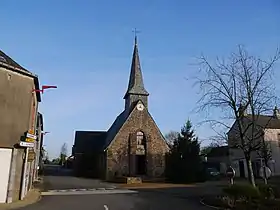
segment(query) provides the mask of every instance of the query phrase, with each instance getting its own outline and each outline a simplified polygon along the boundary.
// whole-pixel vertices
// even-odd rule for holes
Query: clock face
[[[142,104],[138,104],[137,106],[137,110],[142,111],[144,109],[144,105]]]

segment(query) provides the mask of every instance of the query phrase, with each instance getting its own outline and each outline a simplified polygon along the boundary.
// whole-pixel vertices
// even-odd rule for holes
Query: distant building
[[[271,170],[273,175],[280,175],[280,113],[276,106],[272,115],[260,115],[256,117],[257,124],[256,132],[260,133],[263,132],[263,135],[256,139],[255,144],[263,143],[263,140],[267,144],[267,148],[271,153],[271,157],[268,162],[269,167]],[[245,160],[244,155],[242,150],[234,147],[236,141],[240,141],[238,137],[237,130],[237,123],[235,122],[231,128],[228,133],[228,139],[230,159],[231,164],[235,170],[238,177],[248,177],[247,165]],[[263,165],[263,158],[256,152],[252,152],[251,157],[252,161],[252,165],[255,176],[258,177],[260,169]],[[247,125],[252,122],[252,116],[244,112],[244,123]]]
[[[108,131],[76,131],[73,149],[74,161],[74,170],[77,175],[94,177],[112,179],[116,176],[135,176],[158,177],[164,176],[165,166],[165,155],[168,151],[168,147],[162,134],[148,110],[148,98],[149,94],[144,86],[138,51],[137,39],[135,37],[135,42],[128,88],[124,96],[125,102],[125,109],[116,119]]]
[[[0,51],[0,129],[1,133],[0,144],[0,164],[1,168],[0,183],[0,203],[11,202],[23,198],[28,190],[29,190],[33,180],[33,174],[35,166],[34,148],[29,149],[28,156],[26,147],[20,146],[20,142],[26,140],[27,131],[28,132],[36,135],[36,127],[38,104],[41,100],[40,92],[34,92],[33,89],[39,89],[39,82],[38,77],[21,66],[8,56],[4,52]]]
[[[205,158],[204,159],[207,164],[206,163],[207,167],[209,167],[216,168],[221,174],[225,174],[228,166],[229,166],[230,162],[229,157],[229,150],[228,146],[220,146],[218,147],[213,147],[208,154],[204,155]]]

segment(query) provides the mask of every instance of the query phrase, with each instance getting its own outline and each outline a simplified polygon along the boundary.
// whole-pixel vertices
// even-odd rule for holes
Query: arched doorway
[[[136,172],[137,175],[145,175],[146,173],[146,141],[144,133],[142,131],[138,131],[136,134],[136,154],[135,158]]]

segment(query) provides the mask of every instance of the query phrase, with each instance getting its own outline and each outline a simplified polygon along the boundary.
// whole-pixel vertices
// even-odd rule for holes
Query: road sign
[[[28,142],[34,142],[35,140],[30,138],[26,138],[25,141]]]
[[[33,134],[29,133],[27,133],[26,136],[27,138],[36,140],[37,138],[37,136]]]
[[[34,143],[33,142],[29,142],[21,141],[19,145],[22,147],[29,147],[33,148],[34,147]]]

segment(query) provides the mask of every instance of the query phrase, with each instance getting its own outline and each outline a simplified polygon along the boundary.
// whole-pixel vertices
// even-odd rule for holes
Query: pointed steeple
[[[128,88],[124,97],[124,99],[128,97],[128,95],[132,94],[133,95],[137,95],[148,96],[149,94],[145,88],[144,85],[142,73],[140,63],[139,55],[138,51],[137,36],[135,35],[134,49],[133,54],[131,68],[129,81]]]

